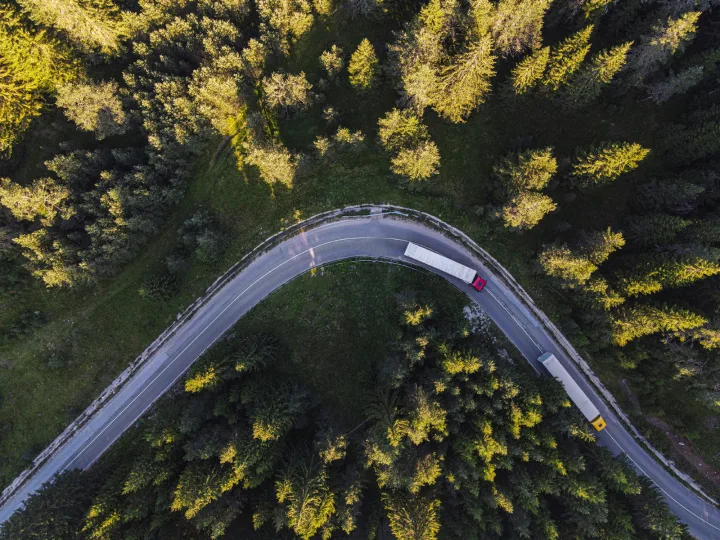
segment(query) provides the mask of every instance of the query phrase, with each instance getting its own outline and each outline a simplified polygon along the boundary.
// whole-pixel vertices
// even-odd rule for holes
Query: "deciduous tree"
[[[320,63],[327,73],[330,80],[335,79],[344,67],[343,49],[334,44],[331,48],[323,52],[320,57]]]

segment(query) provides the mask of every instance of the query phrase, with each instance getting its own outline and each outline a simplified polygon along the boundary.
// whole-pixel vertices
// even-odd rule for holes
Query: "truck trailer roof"
[[[559,380],[563,385],[568,395],[574,403],[587,419],[599,430],[604,429],[605,423],[601,416],[599,411],[587,395],[579,386],[560,362],[552,353],[545,353],[538,359],[550,373],[555,378]]]
[[[466,283],[471,284],[474,280],[476,275],[476,271],[450,259],[425,248],[409,242],[405,252],[405,256],[442,271],[461,280]]]

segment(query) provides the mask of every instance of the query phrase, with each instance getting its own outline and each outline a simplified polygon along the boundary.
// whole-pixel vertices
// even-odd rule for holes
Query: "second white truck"
[[[552,376],[560,381],[563,385],[569,397],[596,430],[601,431],[607,426],[599,411],[587,395],[579,386],[560,362],[552,353],[545,353],[538,359]]]

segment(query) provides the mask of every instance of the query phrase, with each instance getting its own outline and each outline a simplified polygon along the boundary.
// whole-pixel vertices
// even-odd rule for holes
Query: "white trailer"
[[[457,262],[425,248],[409,242],[404,254],[407,257],[420,262],[457,278],[466,283],[471,285],[479,291],[483,289],[487,282],[478,276],[476,271]]]
[[[596,430],[600,431],[607,426],[599,411],[587,395],[579,386],[555,356],[551,353],[545,353],[538,359],[553,377],[560,381],[563,385],[569,397]]]

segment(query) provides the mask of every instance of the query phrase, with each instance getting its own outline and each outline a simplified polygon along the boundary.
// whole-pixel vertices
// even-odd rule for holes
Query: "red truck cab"
[[[472,287],[474,288],[478,291],[482,291],[485,286],[486,286],[487,282],[486,280],[477,275],[476,274],[475,278],[471,284]]]

